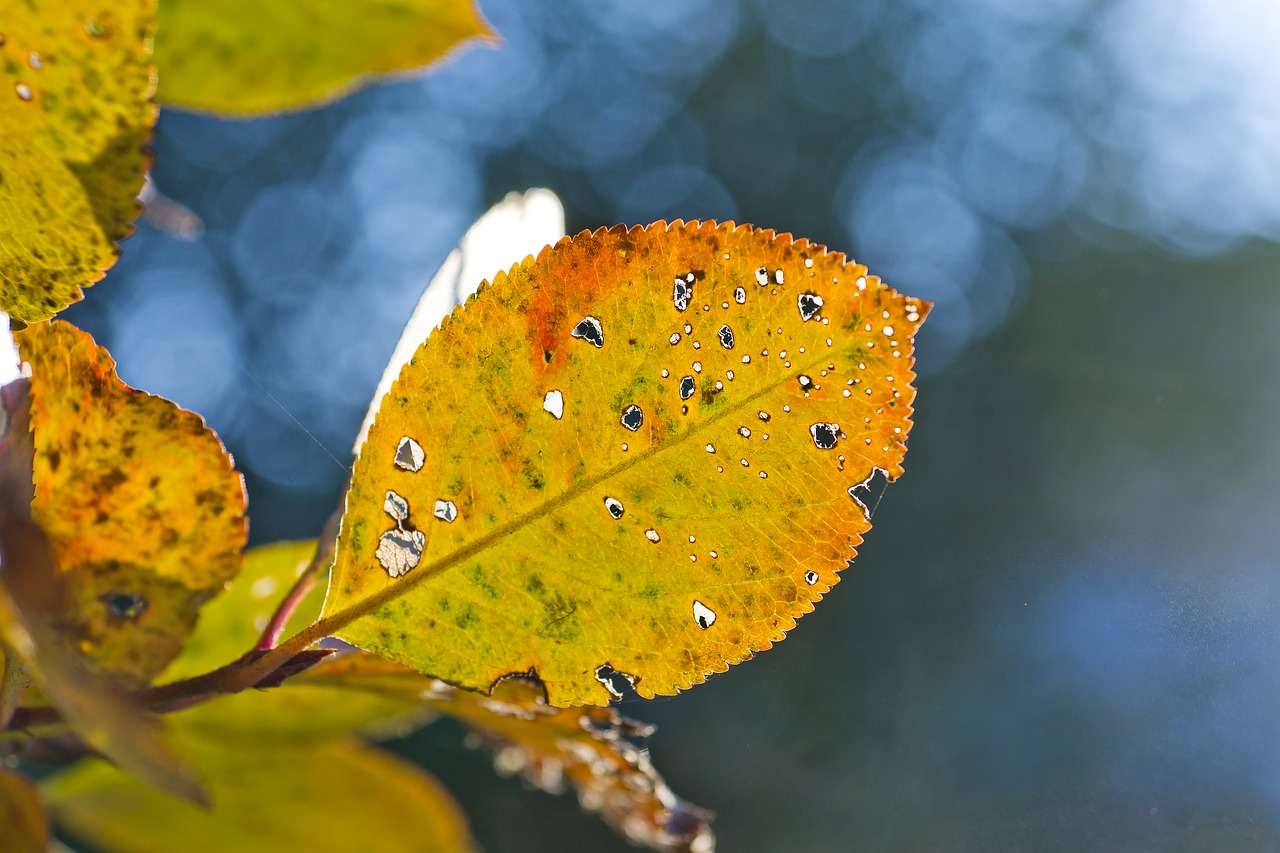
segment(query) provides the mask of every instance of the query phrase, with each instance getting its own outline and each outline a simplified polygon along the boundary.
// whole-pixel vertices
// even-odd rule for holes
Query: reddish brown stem
[[[340,502],[339,507],[330,515],[317,542],[316,550],[308,564],[280,603],[261,635],[254,649],[258,651],[274,649],[278,644],[289,620],[305,598],[317,584],[322,573],[328,569],[332,562],[339,530],[344,502]]]

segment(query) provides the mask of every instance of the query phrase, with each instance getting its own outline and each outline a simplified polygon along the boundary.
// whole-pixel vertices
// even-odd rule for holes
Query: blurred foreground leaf
[[[200,417],[164,399],[128,387],[116,377],[114,361],[89,335],[62,321],[32,325],[15,335],[23,358],[31,364],[31,411],[35,445],[33,518],[49,538],[66,597],[54,615],[55,623],[99,669],[139,685],[148,682],[178,653],[200,610],[239,571],[246,532],[244,485],[221,444]]]
[[[307,108],[354,90],[367,77],[418,70],[436,60],[461,41],[490,32],[469,0],[369,0],[357,4],[340,0],[284,0],[264,3],[253,0],[165,0],[160,7],[155,59],[160,70],[160,98],[167,106],[245,116]]]
[[[114,853],[228,853],[279,853],[284,850],[329,853],[375,850],[390,853],[450,853],[475,850],[465,819],[449,793],[424,771],[371,747],[345,740],[285,745],[271,739],[207,740],[186,732],[180,742],[208,780],[213,806],[207,811],[140,784],[101,761],[89,760],[56,776],[42,786],[57,825],[75,837]]]
[[[356,645],[466,688],[485,690],[506,675],[537,672],[553,705],[603,704],[618,693],[613,674],[630,680],[643,697],[678,692],[778,641],[836,582],[871,523],[861,492],[879,471],[890,481],[900,476],[914,395],[912,338],[930,306],[897,293],[840,254],[787,236],[727,223],[674,223],[580,234],[495,277],[421,345],[384,399],[354,469],[321,627]]]
[[[81,289],[99,280],[119,255],[115,243],[129,234],[140,210],[137,198],[150,157],[144,149],[156,117],[149,52],[155,0],[48,0],[36,4],[23,0],[0,0],[0,185],[0,310],[24,322],[42,321],[81,297]]]
[[[25,778],[12,771],[0,767],[0,850],[4,853],[45,853],[49,843],[49,829],[43,806],[36,788]]]

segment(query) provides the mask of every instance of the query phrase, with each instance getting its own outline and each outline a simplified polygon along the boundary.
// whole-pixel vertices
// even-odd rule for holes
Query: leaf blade
[[[676,693],[778,641],[836,580],[870,522],[852,490],[881,470],[891,481],[901,473],[913,397],[911,339],[930,306],[898,294],[842,255],[786,236],[725,223],[678,223],[584,232],[503,275],[449,319],[421,346],[384,401],[353,475],[325,612],[337,624],[360,614],[336,634],[354,644],[464,687],[484,690],[505,675],[536,670],[553,704],[603,704],[613,695],[597,672],[604,667],[630,675],[641,696]],[[406,466],[395,458],[408,440],[422,447],[422,464]],[[560,407],[545,401],[559,391]]]
[[[161,73],[159,99],[169,106],[234,116],[251,116],[306,108],[330,101],[360,86],[368,77],[409,72],[431,63],[465,39],[489,35],[489,30],[469,0],[375,0],[357,5],[334,0],[313,0],[307,3],[256,3],[251,0],[169,0],[160,6],[156,54]]]
[[[49,537],[68,596],[57,617],[59,628],[74,638],[87,657],[101,669],[138,686],[149,682],[179,651],[202,606],[239,572],[247,529],[243,481],[221,443],[200,417],[162,398],[130,388],[116,377],[114,360],[90,336],[63,321],[31,325],[16,334],[23,358],[31,364],[32,430],[35,444],[33,518]]]
[[[347,739],[292,745],[253,740],[213,741],[188,734],[181,739],[185,750],[196,759],[209,781],[214,806],[208,812],[138,783],[103,762],[91,760],[56,776],[42,786],[57,824],[72,834],[119,853],[163,853],[179,849],[195,852],[307,850],[317,853],[343,853],[366,848],[375,837],[377,849],[394,853],[427,850],[455,853],[475,850],[464,816],[445,788],[423,771],[381,751]]]
[[[130,234],[141,208],[137,200],[150,159],[145,149],[157,114],[149,46],[155,12],[154,1],[60,0],[41,4],[38,12],[22,0],[0,0],[4,39],[0,49],[0,248],[0,310],[23,322],[42,321],[83,296],[80,289],[100,280],[119,254],[116,243]]]

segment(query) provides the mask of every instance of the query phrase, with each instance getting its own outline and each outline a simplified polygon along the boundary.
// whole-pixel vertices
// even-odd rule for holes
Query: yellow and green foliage
[[[48,846],[48,815],[66,835],[106,851],[364,850],[375,826],[378,850],[475,850],[463,814],[440,782],[367,742],[450,716],[493,753],[497,768],[550,791],[568,790],[631,841],[659,850],[711,851],[710,814],[675,797],[642,745],[653,730],[608,706],[631,689],[644,698],[681,692],[777,643],[839,580],[872,524],[866,499],[874,481],[901,476],[915,395],[913,339],[931,306],[897,292],[844,255],[790,235],[731,223],[679,222],[581,232],[494,276],[419,345],[378,407],[335,521],[315,540],[248,550],[245,486],[228,453],[200,416],[119,380],[112,357],[85,333],[52,316],[105,274],[138,213],[158,93],[164,104],[240,117],[315,106],[379,75],[415,72],[488,28],[470,3],[451,0],[287,3],[0,0],[0,309],[14,319],[27,376],[0,389],[0,757],[78,763],[39,784],[0,768],[0,846],[25,853]]]

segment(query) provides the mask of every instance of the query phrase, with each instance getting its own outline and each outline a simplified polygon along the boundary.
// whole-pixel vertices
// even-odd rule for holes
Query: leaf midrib
[[[425,566],[412,570],[407,579],[393,584],[334,613],[324,615],[313,627],[327,631],[322,636],[334,633],[359,618],[405,595],[422,583],[439,575],[470,557],[483,552],[500,540],[543,518],[601,483],[611,479],[664,452],[679,447],[692,438],[723,419],[750,407],[759,398],[782,388],[788,380],[816,367],[828,359],[823,357],[797,367],[774,383],[767,385],[734,405],[726,406],[723,411],[699,421],[687,433],[655,445],[622,463],[572,485],[562,493],[544,502],[525,514]]]

